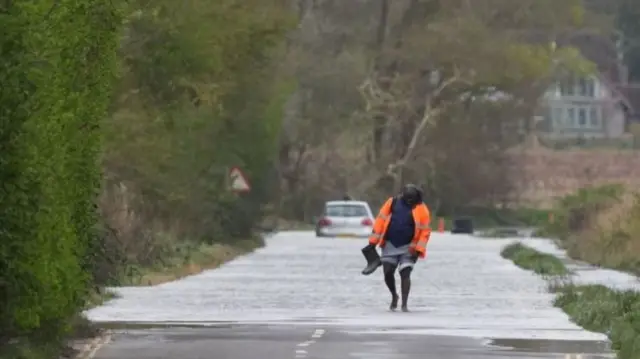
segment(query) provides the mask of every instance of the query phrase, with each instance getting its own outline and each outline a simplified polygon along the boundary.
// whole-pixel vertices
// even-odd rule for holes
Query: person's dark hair
[[[421,189],[417,186],[413,184],[406,184],[403,188],[401,192],[401,197],[404,202],[412,206],[416,205],[423,202],[423,193]]]

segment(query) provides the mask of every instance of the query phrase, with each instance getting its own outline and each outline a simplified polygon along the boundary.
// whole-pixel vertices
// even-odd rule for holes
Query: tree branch
[[[436,117],[441,114],[444,110],[442,106],[435,109],[433,107],[433,100],[449,87],[456,83],[460,82],[462,79],[461,73],[458,69],[454,69],[454,74],[450,77],[442,81],[425,99],[424,109],[421,120],[416,127],[403,157],[395,162],[389,165],[386,173],[392,176],[397,176],[397,172],[400,168],[405,166],[411,157],[424,130],[432,121]]]

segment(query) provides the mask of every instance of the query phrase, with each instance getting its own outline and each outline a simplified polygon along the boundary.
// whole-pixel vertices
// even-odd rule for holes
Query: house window
[[[579,96],[590,97],[595,97],[595,81],[591,78],[581,78],[578,82],[578,94]]]
[[[559,107],[552,107],[546,115],[554,130],[573,129],[578,129],[582,130],[587,129],[592,129],[596,130],[602,128],[603,120],[603,116],[601,108],[597,106],[581,106]]]
[[[568,108],[567,113],[566,123],[567,127],[575,127],[576,117],[576,109],[574,108]]]
[[[565,79],[560,82],[560,92],[562,96],[573,96],[574,94],[574,84],[572,80],[570,79]]]
[[[580,107],[578,110],[578,121],[579,127],[585,127],[588,125],[587,116],[587,109],[583,107]]]
[[[587,86],[587,96],[590,97],[596,97],[596,87],[595,80],[593,79],[588,79]]]
[[[600,109],[596,107],[591,107],[590,110],[589,118],[590,122],[590,127],[595,128],[601,128],[602,126],[602,118]]]

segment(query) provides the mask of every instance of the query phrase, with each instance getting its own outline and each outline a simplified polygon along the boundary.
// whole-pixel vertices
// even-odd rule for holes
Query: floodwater
[[[537,238],[527,238],[522,240],[522,243],[541,252],[550,254],[562,259],[565,263],[568,269],[574,273],[572,280],[575,284],[598,284],[606,286],[613,289],[624,290],[640,290],[640,282],[637,277],[623,272],[601,268],[597,268],[588,264],[570,259],[564,250],[560,249],[552,240]]]
[[[427,259],[419,262],[413,276],[413,286],[410,302],[411,313],[391,313],[386,309],[390,298],[379,271],[368,277],[359,274],[365,264],[359,249],[367,243],[365,239],[315,238],[313,232],[293,231],[277,234],[267,239],[267,246],[216,269],[178,281],[154,287],[116,289],[121,297],[86,313],[94,321],[118,323],[151,323],[168,322],[192,325],[219,325],[226,322],[253,324],[283,324],[332,326],[360,331],[472,337],[505,340],[515,344],[521,339],[545,341],[602,342],[607,340],[604,335],[588,332],[573,324],[563,312],[552,305],[553,295],[547,292],[547,283],[536,274],[518,269],[512,262],[500,257],[500,250],[514,239],[491,239],[445,233],[433,233]],[[527,239],[527,243],[550,250],[549,241]]]

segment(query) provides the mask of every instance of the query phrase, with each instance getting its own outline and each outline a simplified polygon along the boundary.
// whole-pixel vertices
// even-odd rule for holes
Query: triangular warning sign
[[[251,188],[249,183],[246,177],[238,167],[235,167],[230,170],[229,174],[230,186],[231,190],[237,192],[248,192]]]

